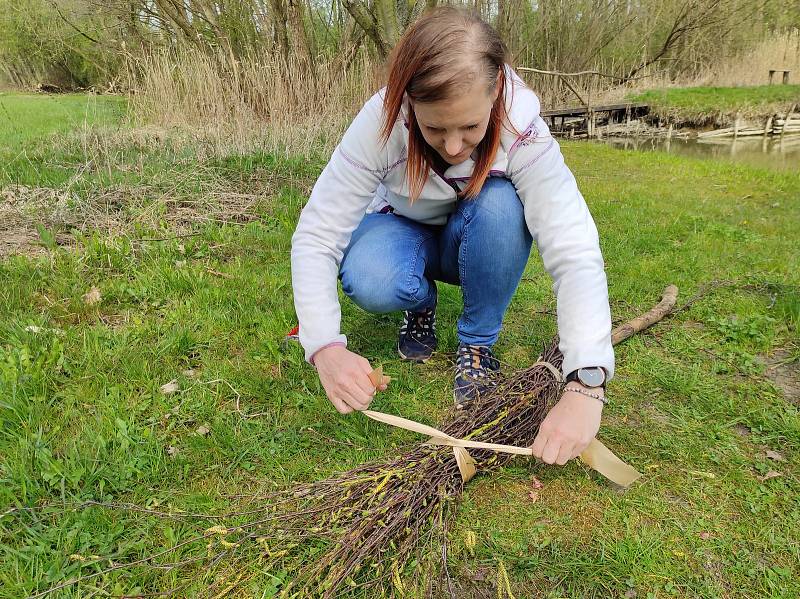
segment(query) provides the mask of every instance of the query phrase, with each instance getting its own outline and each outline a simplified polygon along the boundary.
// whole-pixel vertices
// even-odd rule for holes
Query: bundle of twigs
[[[340,586],[366,567],[372,584],[390,576],[398,587],[398,571],[414,552],[422,535],[433,525],[444,523],[455,500],[461,496],[464,484],[451,447],[420,444],[398,456],[366,464],[326,480],[294,488],[287,493],[295,498],[296,506],[289,518],[295,526],[322,532],[333,541],[329,550],[303,571],[301,577],[306,590],[317,589],[323,597],[333,597]],[[550,404],[559,397],[562,385],[546,367],[540,365],[521,371],[476,402],[470,410],[453,412],[441,430],[454,437],[500,444],[531,445]],[[511,455],[472,449],[470,453],[479,472],[485,473],[502,465],[511,459]],[[542,359],[560,368],[562,357],[555,339],[544,351]]]
[[[331,598],[346,590],[372,588],[389,594],[404,595],[403,570],[422,547],[441,539],[465,485],[451,447],[422,443],[398,455],[366,464],[322,481],[299,485],[253,498],[260,507],[240,514],[239,523],[233,526],[213,526],[193,540],[205,543],[205,554],[173,563],[157,562],[157,556],[136,563],[172,568],[203,562],[214,566],[247,556],[247,547],[258,547],[262,569],[290,571],[292,580],[282,583],[282,597],[316,596]],[[516,446],[531,446],[549,406],[560,397],[563,386],[551,369],[539,363],[504,380],[492,392],[485,395],[466,411],[452,411],[440,430],[453,437]],[[657,308],[613,331],[613,341],[617,343],[662,318],[673,309],[678,289],[669,287]],[[486,473],[506,463],[512,456],[487,450],[470,449],[479,473]],[[544,349],[540,360],[560,369],[563,358],[556,338]],[[244,580],[236,570],[237,578],[218,577],[211,587],[227,592]],[[192,538],[178,545],[184,547]]]

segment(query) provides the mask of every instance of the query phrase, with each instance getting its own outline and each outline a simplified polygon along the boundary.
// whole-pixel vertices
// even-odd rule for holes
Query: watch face
[[[578,370],[577,377],[582,384],[588,387],[599,387],[605,382],[605,373],[602,368],[582,368]]]

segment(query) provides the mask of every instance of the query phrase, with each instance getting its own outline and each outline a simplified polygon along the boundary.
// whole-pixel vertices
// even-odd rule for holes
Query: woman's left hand
[[[600,400],[571,391],[566,390],[559,401],[550,411],[541,424],[532,448],[533,455],[546,463],[562,465],[583,452],[598,432],[601,419],[603,404]],[[603,394],[602,388],[593,388],[589,390],[594,393]],[[573,381],[569,386],[578,385]]]

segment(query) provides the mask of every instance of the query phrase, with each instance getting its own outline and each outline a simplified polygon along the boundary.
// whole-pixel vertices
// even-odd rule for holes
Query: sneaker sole
[[[397,352],[401,358],[407,361],[418,363],[425,363],[433,357],[432,355],[426,358],[420,359],[407,357],[400,349],[398,345]]]

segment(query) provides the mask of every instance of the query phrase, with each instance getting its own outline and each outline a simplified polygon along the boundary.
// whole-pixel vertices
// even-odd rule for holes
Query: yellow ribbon
[[[362,413],[374,420],[410,431],[429,436],[428,444],[452,447],[457,464],[463,480],[467,483],[476,473],[475,461],[468,452],[466,448],[482,449],[505,453],[532,456],[532,448],[489,443],[455,438],[433,427],[394,415],[364,409]],[[612,451],[595,438],[580,455],[583,462],[616,484],[626,488],[641,476],[640,473],[617,457]],[[383,374],[381,366],[370,373],[369,377],[375,388],[392,380]],[[560,373],[547,362],[539,362],[555,372],[560,379]]]

